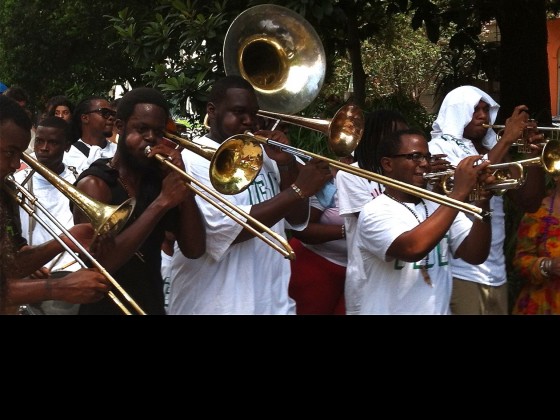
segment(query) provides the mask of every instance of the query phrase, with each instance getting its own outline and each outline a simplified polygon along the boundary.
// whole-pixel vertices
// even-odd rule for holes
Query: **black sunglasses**
[[[104,119],[108,119],[110,117],[115,117],[116,115],[116,111],[113,110],[108,108],[98,108],[100,109],[91,110],[87,112],[83,113],[86,114],[95,113],[99,113]]]
[[[404,157],[409,160],[411,160],[417,163],[419,163],[425,160],[430,164],[436,161],[437,159],[438,158],[434,157],[429,153],[425,155],[421,153],[415,152],[417,153],[401,154],[397,154],[388,156],[392,158],[397,157]]]

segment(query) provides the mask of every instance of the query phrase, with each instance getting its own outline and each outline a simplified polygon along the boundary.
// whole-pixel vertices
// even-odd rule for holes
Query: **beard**
[[[144,157],[138,157],[133,154],[127,146],[126,138],[127,138],[126,129],[117,145],[119,156],[125,166],[137,173],[142,187],[137,196],[137,208],[140,212],[147,207],[157,196],[161,190],[161,184],[163,177],[162,166],[155,158],[151,159]]]

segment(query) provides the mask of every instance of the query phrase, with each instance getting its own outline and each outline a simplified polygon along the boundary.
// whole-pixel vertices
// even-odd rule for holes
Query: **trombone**
[[[396,189],[434,202],[452,207],[470,214],[481,220],[490,216],[491,213],[478,207],[448,197],[423,188],[418,187],[372,172],[328,158],[269,139],[265,137],[249,133],[230,137],[224,143],[231,141],[239,141],[256,142],[273,146],[279,147],[282,151],[307,159],[317,158],[328,162],[333,167],[363,178],[390,186]]]
[[[118,232],[124,227],[134,208],[135,201],[131,199],[118,206],[107,205],[89,197],[65,180],[59,177],[45,166],[24,152],[21,159],[34,170],[40,174],[86,214],[90,219],[95,231],[99,235],[113,231]],[[61,230],[78,249],[85,256],[89,259],[95,268],[108,279],[113,286],[132,307],[138,314],[147,315],[144,311],[108,272],[71,234],[37,199],[34,195],[16,181],[9,175],[4,181],[4,188],[10,196],[62,246],[84,268],[89,268],[43,219],[37,215],[35,208],[39,209],[55,226]],[[125,315],[131,315],[130,311],[113,292],[109,290],[108,295]]]
[[[249,186],[248,179],[254,179],[262,166],[262,150],[260,145],[239,140],[234,142],[225,143],[212,152],[210,148],[206,148],[207,154],[201,156],[211,159],[210,170],[210,178],[213,186],[219,191],[242,191]],[[286,258],[292,260],[296,257],[292,248],[284,238],[262,223],[227,200],[171,162],[168,157],[157,153],[155,157],[159,162],[182,175],[188,181],[187,186],[203,199],[223,212],[229,217],[280,253]],[[238,145],[242,150],[251,149],[258,149],[259,153],[251,153],[247,169],[255,174],[247,178],[240,176],[242,180],[238,186],[234,177],[219,175],[221,166],[216,162],[226,155],[228,163],[228,174],[232,170],[246,172],[241,168],[230,165],[240,160],[231,161],[230,146],[238,150]],[[190,141],[166,132],[165,137],[186,148],[196,153],[200,146]],[[276,243],[260,232],[266,232],[279,243]],[[201,189],[216,200],[220,202],[222,206],[200,191]],[[148,145],[145,150],[146,155],[151,151]],[[200,190],[190,185],[195,184]],[[261,164],[255,164],[257,160]],[[225,188],[228,184],[231,188]],[[239,217],[244,217],[246,221]]]
[[[350,156],[359,143],[363,134],[365,122],[363,111],[357,105],[351,104],[346,104],[337,110],[334,116],[330,119],[321,119],[309,118],[261,110],[256,114],[263,117],[275,119],[284,122],[293,124],[320,132],[327,136],[329,149],[338,157],[343,157]]]

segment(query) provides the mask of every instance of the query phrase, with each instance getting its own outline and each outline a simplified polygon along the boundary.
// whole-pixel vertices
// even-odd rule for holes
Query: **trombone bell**
[[[262,149],[259,144],[253,141],[247,141],[243,139],[233,142],[224,142],[216,149],[200,145],[192,141],[166,131],[163,136],[180,146],[210,161],[209,176],[211,182],[215,190],[225,195],[233,195],[239,193],[248,188],[260,171],[263,163]]]
[[[134,210],[135,201],[132,197],[119,205],[109,205],[93,199],[82,192],[67,181],[59,177],[48,168],[26,153],[23,153],[22,160],[31,168],[41,175],[63,194],[87,216],[96,233],[100,235],[110,232],[119,232],[125,225]]]
[[[262,148],[259,144],[251,140],[237,138],[231,141],[227,141],[222,144],[214,154],[210,163],[210,179],[213,186],[217,191],[223,194],[230,195],[237,194],[244,190],[251,184],[262,167],[263,161]]]

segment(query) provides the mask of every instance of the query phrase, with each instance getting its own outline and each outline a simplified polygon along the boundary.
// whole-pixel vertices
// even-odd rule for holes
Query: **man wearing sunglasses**
[[[100,158],[110,158],[115,154],[116,148],[116,144],[107,140],[112,136],[116,112],[113,110],[109,101],[101,97],[91,97],[80,102],[77,106],[72,117],[72,123],[75,141],[70,149],[65,155],[64,162],[67,166],[75,168],[77,174],[88,168],[94,161]]]

